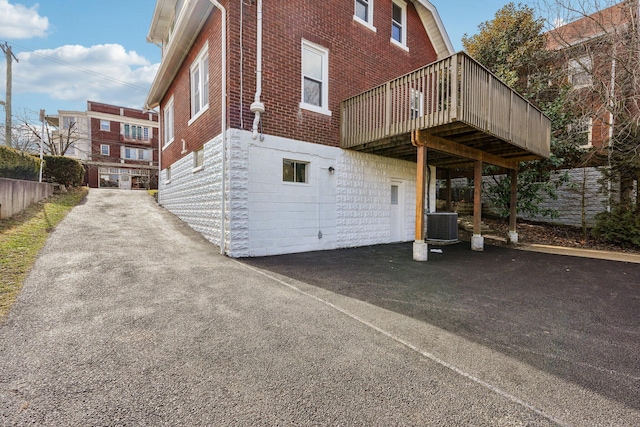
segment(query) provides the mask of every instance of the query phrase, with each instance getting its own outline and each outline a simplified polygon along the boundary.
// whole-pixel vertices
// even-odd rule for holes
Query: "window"
[[[283,159],[283,181],[286,182],[307,183],[307,176],[306,172],[308,163],[291,160]]]
[[[391,185],[391,205],[398,205],[399,203],[399,186],[397,185]]]
[[[101,144],[100,147],[100,154],[105,156],[109,156],[110,154],[110,146],[106,144]]]
[[[570,135],[575,141],[576,145],[582,148],[588,148],[592,146],[592,134],[593,122],[592,118],[584,116],[578,119],[568,126],[568,131]]]
[[[208,108],[209,81],[208,62],[208,45],[205,46],[190,68],[191,88],[191,115],[193,120]]]
[[[110,121],[108,120],[100,120],[100,130],[103,131],[110,131]]]
[[[299,107],[309,110],[329,115],[332,115],[328,108],[328,51],[321,47],[303,40],[302,45],[302,101]]]
[[[63,117],[63,129],[71,129],[75,127],[76,121],[74,117]]]
[[[150,131],[148,127],[138,126],[139,125],[124,124],[124,138],[130,140],[137,140],[148,141],[149,139]]]
[[[166,169],[166,176],[165,183],[170,183],[171,179],[171,166],[168,166]]]
[[[575,89],[579,88],[592,86],[592,59],[588,56],[584,56],[580,58],[570,60],[568,66],[569,68],[568,73],[569,81]]]
[[[202,170],[202,169],[204,165],[204,150],[202,147],[201,149],[194,151],[194,161],[193,163],[194,171]]]
[[[392,22],[391,41],[404,49],[408,50],[406,40],[406,12],[407,4],[401,0],[394,0],[392,3]]]
[[[373,0],[355,0],[354,20],[364,25],[370,29],[376,31],[375,27],[373,25]]]
[[[141,149],[126,147],[122,147],[121,158],[128,160],[151,161],[151,150],[145,149]]]
[[[169,101],[167,105],[164,110],[163,122],[164,126],[164,144],[165,146],[173,142],[174,138],[174,102],[172,97]]]

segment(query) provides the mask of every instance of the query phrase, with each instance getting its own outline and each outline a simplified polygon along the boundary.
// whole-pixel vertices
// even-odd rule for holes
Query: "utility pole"
[[[6,118],[5,139],[5,143],[8,147],[12,147],[12,111],[11,107],[12,93],[12,61],[14,58],[17,64],[18,60],[13,53],[10,47],[6,41],[5,44],[0,46],[6,57],[7,66],[6,67],[6,88],[5,111]]]

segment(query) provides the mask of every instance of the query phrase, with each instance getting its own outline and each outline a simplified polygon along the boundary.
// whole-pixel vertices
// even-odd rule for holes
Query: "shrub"
[[[633,246],[640,247],[640,211],[628,207],[623,205],[619,205],[612,208],[611,212],[605,212],[599,213],[596,217],[596,224],[592,232],[596,237],[600,237],[608,241],[627,247]]]
[[[0,177],[5,178],[36,181],[39,179],[40,163],[40,159],[15,149],[4,146],[0,146]]]
[[[85,170],[80,162],[71,158],[60,156],[44,156],[45,164],[43,175],[43,181],[54,182],[68,186],[80,186],[83,182]]]

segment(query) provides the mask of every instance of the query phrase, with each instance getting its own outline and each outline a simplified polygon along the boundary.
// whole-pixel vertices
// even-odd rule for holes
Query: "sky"
[[[58,110],[85,111],[87,100],[141,109],[160,62],[160,48],[146,41],[156,0],[17,0],[0,0],[0,44],[8,43],[18,60],[12,64],[13,77],[12,102],[13,118],[30,114],[37,119],[39,110],[44,108],[48,115],[57,114]],[[493,18],[495,14],[509,0],[430,0],[436,6],[455,51],[462,50],[461,39],[464,34],[472,35],[476,33],[479,24]],[[6,61],[0,57],[0,100],[5,100]]]

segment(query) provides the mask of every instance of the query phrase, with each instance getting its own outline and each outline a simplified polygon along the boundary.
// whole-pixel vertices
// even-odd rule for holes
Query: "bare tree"
[[[540,8],[547,17],[548,33],[548,48],[555,53],[555,63],[565,69],[564,77],[572,87],[566,99],[565,112],[572,117],[575,133],[588,134],[584,131],[589,128],[594,148],[590,153],[591,164],[607,165],[609,170],[608,185],[616,181],[622,184],[620,189],[623,198],[640,174],[640,31],[638,7],[638,0],[540,0]]]
[[[23,137],[30,141],[29,146],[37,145],[39,147],[40,141],[43,140],[45,154],[60,156],[64,156],[67,152],[75,143],[81,139],[82,135],[77,122],[71,121],[60,123],[59,117],[46,117],[44,124],[44,135],[42,135],[42,124],[37,122],[26,110],[19,116],[20,126],[27,135]]]

